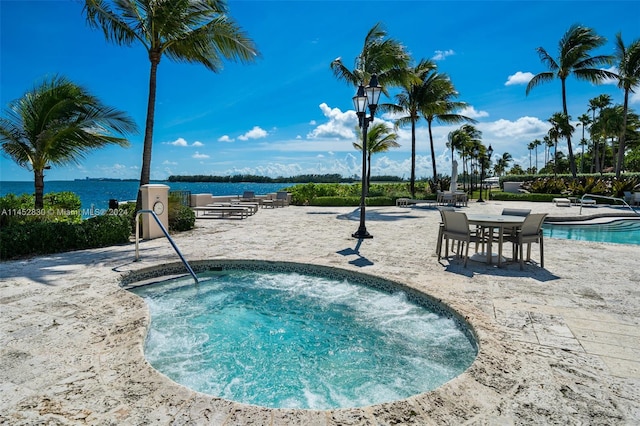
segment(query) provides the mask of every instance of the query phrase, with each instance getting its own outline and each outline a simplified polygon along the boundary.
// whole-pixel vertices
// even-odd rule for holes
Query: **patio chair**
[[[513,246],[514,260],[519,258],[520,264],[520,269],[524,270],[524,245],[527,244],[527,261],[531,261],[531,243],[538,243],[540,248],[540,266],[544,268],[543,230],[542,232],[542,227],[544,220],[548,214],[546,213],[539,213],[537,214],[530,214],[526,217],[522,226],[515,234],[507,235],[503,237],[505,241],[511,242]]]
[[[519,216],[524,217],[528,216],[531,212],[531,209],[520,209],[508,208],[504,208],[502,211],[501,215]],[[503,235],[512,235],[515,233],[515,229],[511,228],[505,228],[503,232]]]
[[[444,217],[442,212],[445,210],[450,211],[455,211],[454,207],[446,206],[440,206],[442,207],[437,207],[440,213],[441,217],[441,221],[439,224],[438,234],[437,241],[436,252],[438,255],[438,259],[442,258],[441,257],[441,251],[443,239],[444,223]]]
[[[465,213],[447,210],[441,210],[441,214],[444,220],[443,237],[445,241],[445,257],[448,257],[448,243],[451,239],[453,248],[453,242],[457,240],[458,244],[457,253],[459,257],[462,253],[463,248],[464,250],[464,268],[467,264],[469,246],[473,241],[476,245],[476,251],[479,244],[484,242],[483,238],[474,231],[470,231],[468,220]],[[440,260],[440,254],[437,259]]]

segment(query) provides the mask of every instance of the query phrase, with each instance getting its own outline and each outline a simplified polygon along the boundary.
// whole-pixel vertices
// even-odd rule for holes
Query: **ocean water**
[[[80,180],[78,181],[45,181],[44,193],[70,191],[76,193],[80,198],[83,210],[87,211],[92,207],[96,209],[107,209],[110,199],[121,201],[136,200],[139,185],[139,181],[98,181]],[[208,183],[198,182],[194,183],[182,182],[154,181],[150,183],[164,184],[169,186],[171,190],[187,190],[193,193],[210,193],[214,195],[242,195],[244,191],[253,191],[257,194],[265,194],[275,192],[295,184],[275,183]],[[17,195],[25,193],[34,194],[34,181],[27,182],[9,181],[0,181],[0,197],[12,192]]]

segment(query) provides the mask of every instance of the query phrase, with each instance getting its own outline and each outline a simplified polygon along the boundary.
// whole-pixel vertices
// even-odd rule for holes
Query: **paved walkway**
[[[387,404],[345,410],[274,410],[240,404],[194,392],[170,381],[146,364],[142,348],[149,317],[143,301],[118,286],[123,274],[177,261],[167,240],[159,239],[141,243],[141,262],[134,262],[134,244],[0,263],[0,423],[13,425],[60,424],[364,425],[391,424],[413,425],[468,424],[576,424],[640,425],[640,250],[638,246],[545,239],[545,269],[530,263],[522,272],[516,263],[501,268],[470,261],[466,269],[458,259],[436,260],[435,249],[439,214],[434,208],[368,208],[367,228],[374,237],[359,244],[350,236],[358,227],[359,212],[351,208],[290,207],[263,210],[244,220],[198,220],[196,229],[176,236],[176,242],[188,260],[223,259],[258,259],[319,264],[368,273],[401,282],[443,300],[467,318],[479,336],[480,350],[477,360],[465,373],[434,391]],[[460,210],[476,213],[499,213],[503,207],[526,208],[556,216],[578,216],[579,207],[557,207],[550,203],[502,203],[493,201],[482,204],[473,202]],[[582,214],[618,211],[604,207],[585,208]]]

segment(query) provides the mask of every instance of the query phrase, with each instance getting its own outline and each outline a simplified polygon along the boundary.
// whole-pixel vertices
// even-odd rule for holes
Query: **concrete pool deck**
[[[285,261],[325,265],[375,275],[412,286],[446,302],[469,320],[479,337],[480,356],[466,372],[436,390],[389,403],[360,408],[324,411],[310,410],[268,409],[236,403],[191,391],[155,371],[144,359],[143,344],[149,317],[144,302],[119,286],[123,274],[179,261],[166,239],[141,242],[141,261],[134,263],[133,244],[0,263],[0,423],[13,425],[52,424],[367,425],[387,424],[414,425],[467,424],[581,424],[634,425],[640,423],[640,247],[545,238],[545,268],[529,264],[521,272],[517,263],[499,268],[470,260],[466,269],[458,258],[438,262],[435,251],[439,214],[435,208],[368,207],[366,228],[375,238],[359,242],[350,236],[358,227],[359,212],[351,208],[290,207],[264,210],[245,220],[197,220],[195,230],[175,235],[175,241],[187,260],[232,259]],[[459,210],[472,213],[500,213],[503,207],[526,208],[556,216],[578,216],[579,207],[557,207],[551,203],[490,202],[472,203]],[[605,207],[583,208],[583,215],[621,211]],[[534,260],[538,259],[536,245],[531,252]]]

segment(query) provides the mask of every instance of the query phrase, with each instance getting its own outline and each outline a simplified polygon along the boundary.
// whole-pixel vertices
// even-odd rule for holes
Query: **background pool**
[[[624,244],[633,244],[640,245],[640,220],[630,219],[620,219],[608,223],[592,224],[579,224],[545,223],[543,227],[544,236],[553,238],[578,240],[598,242],[604,242]]]

